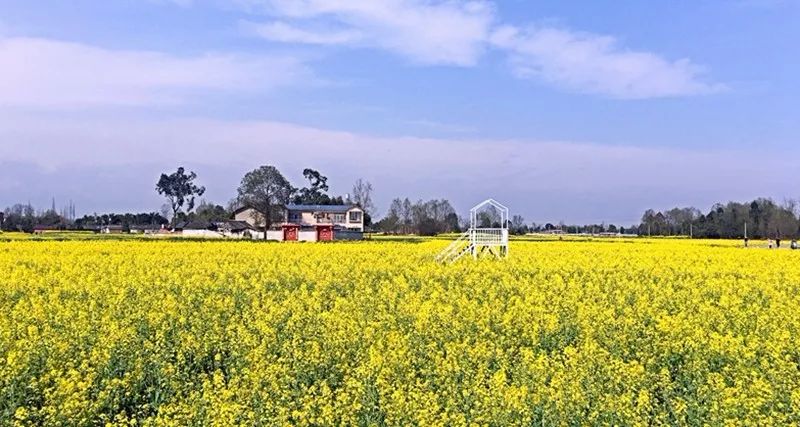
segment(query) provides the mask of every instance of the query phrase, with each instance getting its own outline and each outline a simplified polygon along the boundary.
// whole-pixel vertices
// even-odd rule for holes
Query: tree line
[[[800,234],[800,204],[794,200],[787,200],[779,204],[768,198],[759,198],[750,202],[729,202],[725,204],[717,203],[705,214],[695,207],[677,208],[664,211],[647,210],[643,215],[637,231],[639,235],[662,236],[691,236],[699,238],[744,238],[746,233],[748,238],[797,238]]]
[[[459,216],[448,200],[443,199],[439,200],[435,199],[427,201],[420,200],[412,203],[408,198],[402,199],[396,198],[392,201],[385,217],[375,224],[375,228],[384,232],[398,234],[434,235],[440,233],[455,232],[461,229]]]

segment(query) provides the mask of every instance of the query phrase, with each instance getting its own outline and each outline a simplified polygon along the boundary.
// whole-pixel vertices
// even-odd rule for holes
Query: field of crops
[[[323,244],[268,244],[252,242],[98,241],[0,241],[0,425],[450,425],[798,425],[800,416],[800,252],[740,248],[733,243],[666,240],[615,242],[512,242],[510,259],[437,265],[431,259],[448,242],[366,242]]]

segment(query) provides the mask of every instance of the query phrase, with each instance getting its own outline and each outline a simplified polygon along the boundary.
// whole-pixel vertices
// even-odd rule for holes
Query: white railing
[[[493,246],[508,245],[508,233],[507,229],[497,228],[477,228],[473,229],[470,229],[470,242],[477,246]]]

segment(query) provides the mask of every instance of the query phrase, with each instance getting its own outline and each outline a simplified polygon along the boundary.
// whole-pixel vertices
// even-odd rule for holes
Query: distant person
[[[798,245],[797,240],[793,239],[792,240],[790,244],[790,248],[793,250],[794,250],[798,249]]]
[[[773,248],[773,243],[772,239],[768,239],[768,248],[771,249]]]
[[[780,244],[781,242],[780,238],[776,238],[776,248],[780,248]]]

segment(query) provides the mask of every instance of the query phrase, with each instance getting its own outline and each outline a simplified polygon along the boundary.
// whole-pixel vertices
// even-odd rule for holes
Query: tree
[[[174,222],[185,203],[187,206],[187,212],[190,212],[194,207],[195,198],[203,195],[205,191],[205,187],[195,185],[194,182],[197,176],[193,171],[186,175],[183,167],[179,167],[175,173],[168,175],[162,174],[156,186],[158,193],[166,197],[170,205],[172,212],[172,219]]]
[[[416,233],[422,235],[432,235],[440,233],[458,231],[460,230],[460,219],[449,201],[445,199],[434,199],[427,201],[420,200],[414,203],[407,199],[396,198],[392,202],[385,217],[377,223],[378,228],[385,232],[400,233]]]
[[[160,209],[160,213],[163,217],[168,219],[168,223],[171,223],[173,218],[170,204],[166,203],[162,205]]]
[[[303,175],[309,182],[309,186],[299,189],[293,199],[294,204],[323,205],[327,205],[332,203],[332,199],[326,193],[329,189],[327,182],[328,178],[324,176],[318,171],[309,168],[303,169]]]
[[[6,231],[17,231],[32,232],[36,220],[34,208],[29,204],[16,204],[5,209],[4,214],[4,220],[2,224],[2,229]]]
[[[369,225],[371,219],[375,214],[375,207],[372,200],[372,195],[373,189],[372,184],[359,178],[354,184],[352,190],[352,202],[363,209],[365,213],[365,225]]]
[[[281,214],[281,210],[289,201],[295,190],[284,176],[273,166],[265,165],[247,173],[243,178],[238,189],[238,197],[242,205],[250,207],[257,213],[256,223],[264,223],[264,239],[267,240],[267,231],[271,226],[274,220]]]
[[[395,197],[391,203],[388,212],[382,221],[381,219],[381,229],[386,232],[390,232],[395,233],[399,232],[402,225],[402,214],[403,208],[401,199]]]
[[[519,235],[525,234],[528,230],[524,219],[521,215],[513,215],[511,219],[511,233]]]
[[[477,217],[478,227],[483,228],[501,228],[501,216],[500,212],[492,205],[489,205],[477,213]]]
[[[401,208],[401,222],[403,230],[401,231],[405,234],[409,234],[412,224],[413,206],[411,202],[407,197],[402,201]]]
[[[206,221],[224,221],[231,217],[229,213],[223,206],[201,200],[201,201],[196,210],[194,217],[199,220]]]

